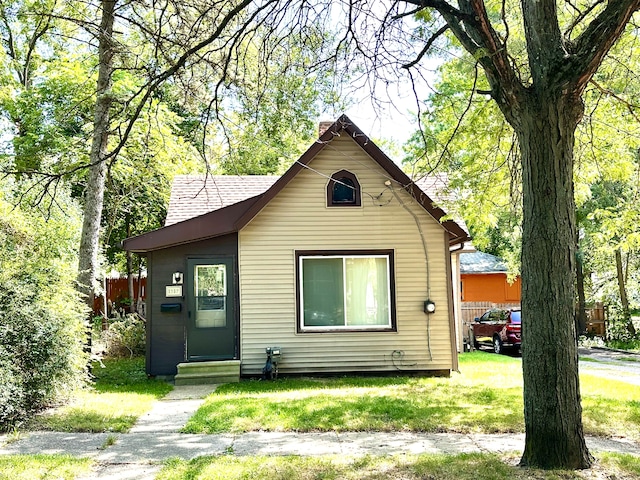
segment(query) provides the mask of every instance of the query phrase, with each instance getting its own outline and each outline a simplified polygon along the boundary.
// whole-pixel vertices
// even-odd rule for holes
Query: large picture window
[[[345,253],[337,252],[297,252],[298,304],[299,331],[351,330],[394,330],[395,316],[393,294],[393,255],[391,251]]]

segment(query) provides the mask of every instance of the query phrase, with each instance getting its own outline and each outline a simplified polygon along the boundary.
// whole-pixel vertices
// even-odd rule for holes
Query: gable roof
[[[250,222],[309,162],[335,137],[345,134],[350,136],[364,151],[386,171],[388,179],[400,185],[434,218],[439,222],[446,214],[442,209],[435,206],[431,198],[423,191],[346,116],[342,115],[337,121],[333,123],[289,169],[281,176],[276,178],[272,185],[262,192],[233,204],[224,205],[224,196],[218,193],[221,208],[175,223],[167,223],[165,227],[142,235],[124,240],[123,249],[141,253],[206,239],[237,232]],[[451,219],[440,222],[450,235],[450,245],[460,244],[470,239],[466,231]],[[240,178],[247,179],[247,185],[258,188],[259,182],[267,180],[248,176]],[[203,193],[201,199],[215,198],[215,194]],[[171,213],[171,221],[181,217],[179,213]],[[197,182],[192,182],[189,188],[197,188]],[[209,175],[209,179],[220,179]]]

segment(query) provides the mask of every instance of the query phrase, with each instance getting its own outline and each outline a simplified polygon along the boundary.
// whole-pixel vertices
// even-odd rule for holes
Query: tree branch
[[[582,11],[570,2],[567,2],[570,6],[574,8],[578,14],[572,22],[565,31],[564,36],[569,39],[571,34],[578,24],[584,20],[593,10],[604,2],[604,0],[596,0],[593,4],[589,6],[586,10]]]
[[[636,121],[636,122],[640,123],[640,118],[636,112],[636,109],[640,109],[640,106],[631,103],[614,92],[610,89],[603,87],[599,83],[592,79],[590,83],[596,87],[600,92],[604,94],[612,97],[618,101],[625,105],[630,114]]]
[[[187,50],[176,60],[172,66],[158,75],[146,84],[138,93],[144,92],[133,113],[118,143],[113,150],[109,153],[108,158],[115,158],[124,146],[140,113],[149,99],[158,87],[166,80],[171,77],[183,67],[190,58],[221,37],[222,34],[228,25],[244,10],[253,3],[253,0],[244,0],[225,15],[212,34]],[[257,13],[265,9],[278,0],[269,0],[254,13],[251,18],[254,18]],[[245,29],[247,25],[245,22]]]
[[[627,24],[634,13],[640,9],[640,0],[616,0],[608,3],[605,9],[593,20],[582,34],[575,41],[572,49],[573,55],[569,66],[564,73],[569,81],[575,85],[577,92],[582,92],[595,73],[602,61],[613,45],[623,33]]]
[[[449,25],[445,25],[442,27],[431,36],[421,51],[416,58],[412,61],[402,66],[403,69],[408,69],[414,66],[420,62],[420,61],[428,51],[436,40],[447,31],[450,29]]]
[[[458,17],[448,9],[439,11],[464,48],[481,64],[492,89],[492,96],[497,101],[506,116],[513,106],[520,102],[524,88],[508,56],[506,46],[497,34],[492,25],[484,4],[483,0],[460,0],[461,9]]]
[[[559,26],[556,0],[538,0],[521,2],[524,21],[529,67],[533,80],[534,86],[549,86],[549,80],[557,70],[557,65],[565,56],[565,47]]]

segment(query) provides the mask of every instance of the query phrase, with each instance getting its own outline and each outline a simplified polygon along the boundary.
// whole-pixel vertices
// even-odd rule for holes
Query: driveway
[[[622,381],[640,386],[640,354],[597,348],[598,347],[584,348],[579,348],[579,368],[581,372],[600,377]]]

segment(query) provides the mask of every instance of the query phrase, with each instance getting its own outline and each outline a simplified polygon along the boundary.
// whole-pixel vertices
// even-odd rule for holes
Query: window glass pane
[[[333,190],[333,203],[355,203],[356,194],[355,193],[355,186],[353,181],[348,178],[344,177],[339,179],[334,183]]]
[[[196,265],[194,275],[194,286],[196,302],[195,323],[197,328],[226,327],[226,306],[227,284],[226,266],[222,264],[219,265]]]
[[[346,325],[351,326],[359,326],[363,325],[382,326],[390,325],[389,306],[389,291],[387,258],[378,257],[360,258],[345,258],[346,278]]]
[[[302,258],[302,280],[303,326],[344,326],[344,301],[343,262],[342,258]]]

